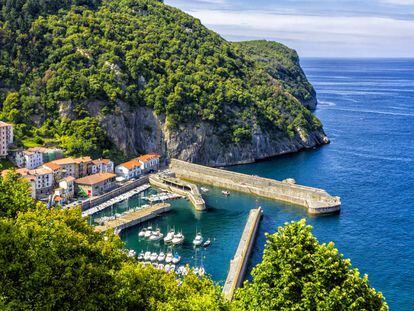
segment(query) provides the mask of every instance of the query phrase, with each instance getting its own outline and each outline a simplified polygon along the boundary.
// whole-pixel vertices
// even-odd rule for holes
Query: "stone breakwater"
[[[298,185],[293,182],[285,181],[283,182],[271,179],[228,171],[220,169],[208,167],[175,159],[171,159],[170,169],[179,178],[199,183],[206,184],[231,190],[259,196],[305,207],[310,214],[319,215],[339,212],[340,208],[341,202],[339,197],[333,197],[324,190],[316,188]]]
[[[243,281],[249,259],[251,251],[252,250],[262,214],[262,210],[260,207],[250,211],[244,230],[234,257],[231,261],[229,270],[228,275],[223,288],[223,293],[225,298],[229,300],[233,298],[234,293],[237,288],[240,287]]]

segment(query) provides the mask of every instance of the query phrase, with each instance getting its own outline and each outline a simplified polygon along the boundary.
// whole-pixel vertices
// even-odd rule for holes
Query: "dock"
[[[129,191],[124,193],[96,206],[86,210],[82,212],[82,217],[85,217],[90,216],[111,206],[117,203],[121,202],[130,198],[150,188],[150,184],[144,184]]]
[[[198,188],[195,184],[176,178],[174,173],[167,171],[164,172],[150,175],[149,180],[150,184],[154,186],[172,193],[178,194],[187,197],[193,205],[195,209],[200,211],[206,209],[205,202]]]
[[[170,163],[170,170],[180,179],[198,183],[205,184],[253,195],[301,206],[306,208],[309,214],[316,215],[335,213],[340,212],[341,201],[339,196],[332,196],[324,190],[316,188],[299,185],[292,179],[288,179],[284,181],[278,181],[273,179],[234,172],[226,170],[208,167],[179,160],[173,158]]]
[[[259,208],[251,210],[248,217],[244,230],[234,257],[230,262],[230,266],[228,274],[223,289],[223,293],[224,297],[228,300],[232,300],[236,289],[242,284],[248,263],[252,248],[254,244],[255,239],[259,225],[262,214],[262,210],[259,206]]]
[[[110,220],[103,225],[95,227],[95,231],[99,232],[103,232],[112,229],[117,233],[127,228],[132,227],[138,224],[146,221],[156,217],[161,214],[167,212],[171,210],[171,205],[167,203],[160,203],[133,212],[127,213],[118,218]]]

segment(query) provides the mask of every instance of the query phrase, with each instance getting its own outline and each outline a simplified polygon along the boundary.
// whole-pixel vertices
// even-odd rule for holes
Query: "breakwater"
[[[225,298],[229,300],[233,298],[234,293],[237,288],[241,286],[246,270],[251,251],[253,246],[262,214],[262,210],[259,206],[259,208],[250,210],[248,218],[237,249],[234,257],[231,261],[229,270],[223,289],[223,293]]]
[[[199,183],[211,185],[231,190],[264,197],[305,207],[310,214],[318,215],[339,212],[341,203],[340,198],[331,196],[324,190],[316,188],[299,185],[291,181],[281,181],[228,171],[220,169],[203,166],[175,159],[171,159],[170,170],[179,178]]]
[[[156,217],[162,213],[167,212],[171,210],[171,205],[167,203],[159,203],[133,212],[127,213],[115,219],[110,220],[101,226],[96,226],[95,229],[98,232],[103,232],[110,229],[114,229],[116,233],[118,233],[123,230],[127,228],[132,227],[138,224],[149,220]]]
[[[154,186],[165,190],[174,193],[187,197],[194,206],[196,210],[206,210],[205,202],[197,186],[193,184],[179,179],[174,177],[173,174],[169,174],[167,171],[162,173],[154,174],[150,175],[149,180],[150,184]]]

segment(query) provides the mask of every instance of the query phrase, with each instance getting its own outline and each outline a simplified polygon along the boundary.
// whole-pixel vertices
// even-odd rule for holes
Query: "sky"
[[[414,57],[414,0],[165,0],[166,4],[176,7],[201,20],[204,25],[220,34],[224,38],[231,41],[237,41],[257,39],[265,39],[281,42],[298,51],[299,55],[306,57]]]

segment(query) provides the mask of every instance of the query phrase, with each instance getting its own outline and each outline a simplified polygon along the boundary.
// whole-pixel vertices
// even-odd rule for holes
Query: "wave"
[[[319,99],[318,103],[318,107],[331,107],[336,106],[336,103],[328,101],[320,101]]]
[[[358,156],[364,158],[375,160],[391,161],[395,161],[409,163],[414,162],[414,159],[410,158],[400,157],[393,157],[376,155],[370,154],[365,151],[357,152],[358,151],[341,150],[340,152],[355,156]]]
[[[378,111],[373,110],[357,109],[353,109],[335,108],[328,108],[326,109],[334,110],[350,112],[363,113],[368,113],[386,115],[401,116],[414,117],[414,113],[404,113],[396,112]]]

